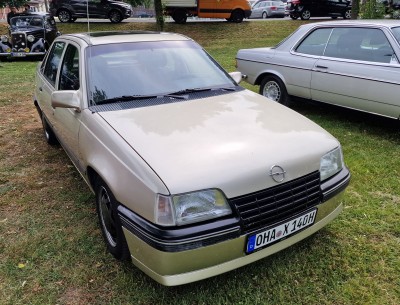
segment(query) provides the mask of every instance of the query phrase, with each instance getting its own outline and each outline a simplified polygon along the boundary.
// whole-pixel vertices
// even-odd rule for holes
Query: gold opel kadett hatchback
[[[285,248],[316,232],[336,217],[342,209],[341,197],[350,179],[350,173],[344,164],[341,147],[338,141],[322,128],[296,112],[238,85],[241,79],[240,72],[227,73],[193,40],[179,34],[146,32],[104,32],[100,33],[62,35],[56,39],[37,71],[34,102],[42,121],[45,137],[49,144],[60,143],[95,195],[100,225],[108,250],[119,260],[131,258],[135,265],[163,285],[177,285],[208,278],[253,262]]]

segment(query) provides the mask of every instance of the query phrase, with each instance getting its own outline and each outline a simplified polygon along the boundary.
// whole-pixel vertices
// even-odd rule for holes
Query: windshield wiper
[[[96,102],[94,103],[97,105],[112,103],[122,102],[129,101],[146,99],[167,97],[181,99],[185,99],[185,97],[183,96],[171,94],[167,94],[163,95],[162,94],[160,95],[125,95],[117,97],[106,99]]]
[[[178,91],[169,94],[176,95],[187,94],[192,93],[209,91],[222,90],[230,91],[234,91],[237,90],[233,87],[214,87],[216,88],[210,87],[207,87],[203,88],[191,88]]]

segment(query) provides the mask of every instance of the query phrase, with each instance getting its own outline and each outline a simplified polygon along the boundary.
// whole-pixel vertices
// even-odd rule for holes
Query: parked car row
[[[276,1],[260,0],[256,1],[252,0],[252,12],[250,18],[261,18],[278,17],[282,18],[287,15],[294,20],[300,18],[303,20],[307,20],[313,17],[331,17],[334,19],[341,17],[345,19],[351,19],[351,1],[347,0],[298,0]]]
[[[236,58],[238,71],[227,73],[204,49],[191,39],[181,34],[149,32],[104,32],[61,35],[56,38],[36,72],[33,102],[40,118],[47,143],[61,145],[94,194],[100,228],[108,251],[118,260],[130,259],[136,266],[155,280],[164,285],[178,285],[193,282],[226,272],[266,257],[298,242],[318,231],[339,215],[343,208],[342,196],[350,180],[339,141],[319,126],[287,107],[291,97],[302,97],[385,116],[400,120],[400,102],[398,95],[400,84],[400,24],[388,21],[336,21],[313,23],[302,26],[275,47],[238,50]],[[252,85],[260,85],[259,95],[238,85],[244,79]]]

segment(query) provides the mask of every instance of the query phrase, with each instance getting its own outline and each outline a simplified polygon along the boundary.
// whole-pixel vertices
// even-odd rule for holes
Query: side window
[[[55,86],[56,78],[58,70],[61,57],[65,46],[65,42],[55,42],[47,58],[46,64],[45,64],[43,73],[47,80],[54,86]]]
[[[368,61],[372,62],[391,63],[392,61],[396,61],[393,49],[392,48],[384,33],[380,29],[358,28],[338,28],[333,31],[325,53],[325,56],[356,60]]]
[[[332,31],[332,29],[330,28],[325,28],[321,29],[318,29],[314,31],[305,38],[296,49],[296,52],[305,54],[316,55],[322,55],[325,49],[327,42]]]
[[[77,48],[73,45],[69,44],[66,50],[61,68],[60,80],[59,87],[60,90],[77,90],[80,88],[79,71],[79,53]]]

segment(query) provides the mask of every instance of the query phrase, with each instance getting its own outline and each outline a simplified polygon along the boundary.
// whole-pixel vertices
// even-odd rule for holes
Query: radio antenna
[[[86,4],[87,18],[87,24],[89,39],[90,41],[90,25],[89,16],[90,18],[89,14],[88,1],[90,0],[86,0]]]

